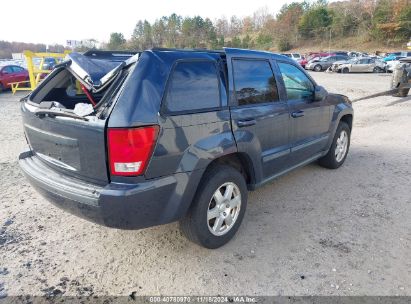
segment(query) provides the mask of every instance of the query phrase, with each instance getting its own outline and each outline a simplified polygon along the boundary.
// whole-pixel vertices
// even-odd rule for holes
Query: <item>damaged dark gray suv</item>
[[[19,156],[19,164],[32,185],[54,204],[76,215],[106,226],[127,229],[138,229],[180,220],[182,231],[191,240],[207,248],[217,248],[228,242],[240,227],[247,205],[247,189],[252,190],[293,169],[317,160],[321,166],[334,169],[342,165],[348,153],[353,117],[351,102],[345,96],[328,93],[291,59],[273,53],[226,48],[222,51],[154,49],[135,54],[114,52],[90,51],[84,54],[71,53],[66,61],[58,66],[21,104],[24,129],[29,148]]]

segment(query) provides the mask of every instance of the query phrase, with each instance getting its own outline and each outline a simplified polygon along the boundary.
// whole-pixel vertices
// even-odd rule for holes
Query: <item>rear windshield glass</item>
[[[202,110],[220,107],[220,98],[216,66],[213,61],[194,61],[190,62],[178,62],[172,73],[168,87],[168,91],[166,97],[166,108],[168,112],[176,112]]]

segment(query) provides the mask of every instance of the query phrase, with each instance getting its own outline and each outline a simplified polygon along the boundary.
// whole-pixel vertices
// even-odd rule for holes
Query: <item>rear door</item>
[[[363,59],[365,58],[358,60],[357,64],[353,64],[352,67],[352,71],[355,72],[367,72],[369,68],[368,59]]]
[[[13,66],[14,76],[14,81],[17,82],[25,81],[27,76],[25,70],[21,67],[17,66]]]
[[[229,153],[236,151],[230,127],[230,114],[227,103],[224,75],[216,58],[201,54],[192,54],[192,58],[178,59],[173,66],[168,81],[165,95],[162,103],[161,114],[162,119],[161,126],[162,130],[145,177],[151,178],[183,171],[194,171],[197,165],[203,166],[203,158],[213,158],[214,154],[223,154],[228,149],[232,149]]]
[[[290,111],[291,121],[291,163],[295,165],[303,162],[313,157],[325,148],[328,139],[330,122],[330,108],[326,105],[324,101],[314,101],[314,84],[308,76],[299,68],[295,65],[287,62],[278,62],[279,67],[287,94],[287,100]]]
[[[276,173],[283,171],[286,166],[290,150],[289,141],[289,116],[287,103],[280,99],[275,75],[270,60],[263,57],[248,57],[241,53],[238,57],[228,52],[228,67],[230,78],[230,106],[233,132],[239,152],[243,152],[252,157],[255,167],[257,180],[267,178]]]

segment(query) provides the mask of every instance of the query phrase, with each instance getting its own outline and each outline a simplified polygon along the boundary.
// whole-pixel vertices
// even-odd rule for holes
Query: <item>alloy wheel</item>
[[[217,236],[221,236],[227,233],[235,224],[238,218],[240,212],[241,204],[241,193],[239,187],[235,184],[231,182],[227,182],[220,186],[214,193],[209,203],[207,214],[207,221],[209,230],[213,235]]]
[[[339,162],[341,162],[344,158],[347,152],[348,144],[348,135],[346,131],[344,130],[342,130],[338,138],[337,137],[335,152],[336,161]]]

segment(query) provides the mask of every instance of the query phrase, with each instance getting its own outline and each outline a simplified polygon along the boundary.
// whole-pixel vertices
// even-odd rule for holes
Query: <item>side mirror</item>
[[[315,88],[314,97],[314,101],[320,101],[324,99],[328,94],[324,87],[320,86],[316,86]]]

